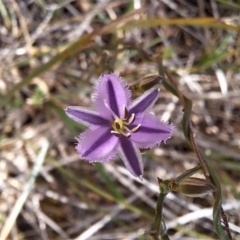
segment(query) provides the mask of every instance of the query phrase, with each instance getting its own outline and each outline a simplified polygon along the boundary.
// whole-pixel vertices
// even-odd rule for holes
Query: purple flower
[[[96,111],[91,110],[83,107],[71,106],[66,108],[66,113],[71,119],[84,124],[90,128],[84,132],[77,138],[78,142],[76,149],[81,156],[90,162],[106,162],[113,158],[118,152],[128,170],[135,176],[142,176],[143,172],[143,166],[142,159],[139,148],[151,148],[170,138],[173,132],[173,126],[163,122],[153,115],[148,112],[157,100],[159,95],[159,89],[150,89],[135,100],[131,102],[131,93],[126,82],[125,82],[118,76],[112,73],[101,75],[95,88],[95,97],[93,101]]]

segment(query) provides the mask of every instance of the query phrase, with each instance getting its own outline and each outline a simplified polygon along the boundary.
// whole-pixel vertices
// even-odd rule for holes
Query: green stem
[[[192,101],[184,96],[180,91],[176,83],[172,78],[168,72],[164,70],[161,59],[159,59],[159,73],[164,77],[164,72],[168,79],[164,78],[163,84],[166,88],[170,92],[178,97],[183,107],[183,119],[182,123],[184,135],[187,141],[193,149],[197,156],[202,169],[204,175],[205,175],[206,179],[210,179],[216,189],[214,196],[215,200],[213,211],[213,219],[214,227],[217,233],[221,240],[226,239],[232,239],[227,220],[224,212],[221,205],[222,205],[221,186],[217,177],[216,177],[214,172],[209,165],[207,160],[203,157],[196,144],[192,129],[191,120]],[[224,230],[222,226],[221,220],[222,218],[226,229]],[[177,177],[177,181],[182,180],[182,175],[179,180]]]
[[[155,213],[155,219],[153,227],[151,232],[150,233],[150,234],[154,240],[159,240],[161,239],[166,240],[170,240],[170,239],[167,233],[167,230],[165,222],[163,218],[163,206],[165,198],[169,192],[170,190],[168,186],[170,181],[163,181],[160,179],[158,179],[160,188],[160,193],[158,197]]]
[[[162,215],[163,207],[164,200],[166,196],[166,194],[164,194],[160,193],[158,198],[155,215],[154,230],[156,231],[155,235],[155,239],[159,239],[159,235],[161,235],[162,239],[165,240],[169,240],[169,237],[168,237],[166,225]]]

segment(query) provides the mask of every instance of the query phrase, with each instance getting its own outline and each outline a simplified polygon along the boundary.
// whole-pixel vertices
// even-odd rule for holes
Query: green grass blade
[[[116,185],[109,177],[109,176],[103,167],[102,164],[96,163],[94,164],[96,168],[101,175],[108,187],[117,200],[120,201],[124,202],[124,197],[120,191],[119,191],[117,186]]]
[[[9,29],[10,29],[11,25],[11,21],[6,8],[2,0],[0,0],[0,13],[2,17],[6,28]]]

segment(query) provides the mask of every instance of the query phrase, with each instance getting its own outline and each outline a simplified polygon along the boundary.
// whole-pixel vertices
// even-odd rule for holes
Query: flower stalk
[[[215,175],[214,171],[211,168],[207,160],[203,157],[196,144],[192,127],[191,120],[192,101],[182,94],[179,90],[175,82],[167,71],[165,71],[162,65],[161,56],[159,59],[159,74],[163,76],[167,75],[167,79],[164,78],[163,83],[166,89],[178,97],[183,107],[183,119],[182,123],[184,136],[191,147],[192,147],[198,158],[201,169],[206,179],[211,182],[215,189],[213,193],[214,199],[215,200],[213,210],[213,222],[215,230],[221,240],[225,240],[226,239],[231,240],[232,238],[229,228],[227,219],[224,212],[222,208],[221,186],[218,179]],[[224,228],[222,225],[223,222]]]

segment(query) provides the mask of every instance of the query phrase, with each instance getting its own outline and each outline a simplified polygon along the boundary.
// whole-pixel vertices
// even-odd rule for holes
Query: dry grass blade
[[[14,206],[10,214],[6,220],[1,231],[0,235],[0,239],[3,240],[7,239],[8,236],[15,222],[16,218],[17,218],[33,187],[37,176],[41,168],[46,156],[49,146],[49,144],[47,140],[43,139],[41,144],[42,146],[35,163],[30,176],[24,188],[22,193],[19,197]]]
[[[96,1],[66,0],[62,1],[44,0],[38,1],[0,0],[0,106],[0,226],[2,238],[32,240],[49,239],[53,240],[85,238],[90,240],[109,239],[152,239],[145,232],[150,231],[159,190],[157,178],[170,180],[182,175],[186,170],[195,168],[199,160],[185,140],[190,137],[190,132],[183,133],[183,128],[188,127],[189,121],[185,117],[185,125],[181,124],[183,113],[182,103],[188,99],[192,101],[191,119],[195,135],[194,140],[202,157],[207,159],[212,169],[218,174],[222,190],[222,205],[228,219],[230,231],[234,239],[239,240],[240,216],[239,212],[240,136],[240,106],[239,99],[240,91],[239,58],[240,36],[239,14],[240,4],[235,0],[230,1],[224,0],[199,1],[181,0],[142,1],[136,0]],[[100,74],[114,72],[122,76],[130,85],[135,99],[151,87],[161,88],[159,98],[152,110],[158,118],[175,125],[174,136],[164,144],[145,152],[143,156],[144,166],[143,182],[132,176],[121,163],[118,158],[104,165],[93,165],[82,159],[75,150],[76,136],[86,128],[68,118],[63,110],[70,105],[92,107],[91,102],[93,87]],[[170,192],[165,199],[163,213],[170,239],[219,239],[214,230],[210,212],[213,202],[211,195],[200,198],[189,198],[178,192]],[[50,144],[44,162],[33,184],[29,178],[38,155],[42,138]],[[172,94],[165,89],[161,80],[164,74],[164,68],[174,80],[177,88]],[[158,77],[158,62],[161,57],[163,65]],[[199,179],[205,177],[200,173],[195,173],[194,177]],[[32,184],[33,188],[25,192],[24,187]],[[183,94],[186,98],[178,99],[179,93]]]

